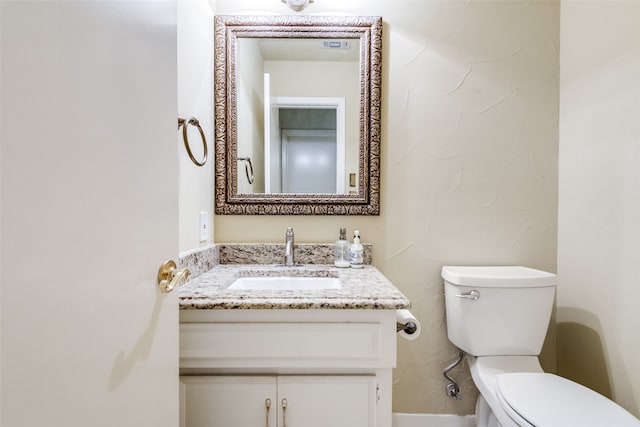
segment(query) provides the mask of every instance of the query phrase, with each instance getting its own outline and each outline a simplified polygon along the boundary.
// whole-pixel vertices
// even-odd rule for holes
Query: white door
[[[284,193],[336,193],[337,189],[336,140],[336,135],[334,131],[322,130],[300,130],[282,129],[282,189]]]
[[[4,1],[0,2],[2,71],[1,80],[1,331],[1,425],[9,427],[129,427],[174,427],[178,425],[178,293],[159,293],[155,279],[162,260],[177,257],[177,219],[178,177],[177,171],[176,6],[175,1],[145,2],[111,1],[90,2]]]
[[[264,139],[265,137],[264,146],[265,150],[264,154],[265,172],[265,193],[278,193],[282,192],[281,171],[282,167],[281,162],[281,142],[279,112],[279,107],[271,96],[271,82],[269,73],[264,73]]]

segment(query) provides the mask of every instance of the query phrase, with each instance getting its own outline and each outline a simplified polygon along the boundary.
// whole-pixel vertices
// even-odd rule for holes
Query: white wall
[[[209,159],[203,167],[196,166],[189,158],[183,142],[182,130],[176,132],[176,143],[179,147],[180,184],[179,225],[179,246],[182,253],[214,242],[213,217],[214,148],[213,101],[213,15],[211,8],[206,0],[182,0],[177,2],[178,25],[178,115],[184,118],[197,117],[207,139]],[[189,141],[196,159],[201,160],[203,154],[202,141],[199,133],[195,127],[189,126]],[[209,238],[205,241],[200,241],[199,226],[199,212],[209,212]]]
[[[264,60],[256,39],[243,38],[237,53],[237,65],[240,70],[236,83],[238,117],[237,128],[237,149],[238,157],[251,157],[254,174],[254,180],[252,184],[248,180],[244,161],[238,161],[238,193],[263,193],[265,188],[264,181],[265,170],[264,164]]]
[[[455,348],[447,341],[440,268],[445,264],[518,264],[555,271],[556,265],[559,2],[555,1],[445,1],[385,0],[361,1],[325,0],[313,2],[304,14],[334,14],[377,15],[383,17],[382,146],[381,161],[381,215],[376,217],[296,216],[237,216],[219,215],[215,217],[216,242],[283,242],[286,226],[294,226],[298,242],[334,242],[341,226],[362,231],[363,241],[374,244],[374,264],[412,300],[412,310],[422,322],[424,332],[416,341],[399,340],[398,367],[394,372],[394,411],[421,413],[473,413],[475,393],[465,367],[454,374],[461,382],[464,399],[459,402],[446,397],[441,370],[455,358]],[[259,13],[293,14],[283,2],[258,0],[216,0],[216,14]],[[545,360],[545,366],[554,368],[555,353]]]
[[[2,246],[0,243],[0,384],[2,384],[2,307],[2,290],[3,286],[2,279]],[[2,56],[0,53],[0,119],[2,116],[2,83]],[[2,204],[1,189],[0,192],[0,242],[2,242]],[[0,7],[0,47],[2,44],[2,33],[1,29],[2,17],[2,7]],[[2,418],[2,387],[0,387],[0,421]],[[0,144],[0,176],[2,176],[2,150]],[[0,127],[1,125],[1,118],[0,120]],[[0,48],[1,53],[1,47]]]
[[[558,293],[558,364],[559,372],[612,398],[640,417],[640,342],[638,336],[640,289],[640,104],[640,34],[638,28],[640,1],[563,1],[561,9],[561,36],[559,226],[558,247],[559,280]]]

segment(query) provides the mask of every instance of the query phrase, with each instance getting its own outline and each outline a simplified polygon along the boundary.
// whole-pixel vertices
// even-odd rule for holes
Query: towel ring
[[[239,157],[237,160],[246,162],[245,163],[245,171],[249,184],[253,184],[254,180],[254,173],[252,164],[251,159],[250,157]]]
[[[187,122],[185,119],[178,117],[178,130],[182,125],[183,131],[183,138],[186,150],[190,158],[195,165],[200,166],[204,166],[207,160],[208,152],[205,134],[204,133],[197,119],[193,117],[189,118]],[[203,159],[201,162],[196,159],[192,153],[188,139],[187,128],[188,124],[194,125],[199,131],[203,144]]]

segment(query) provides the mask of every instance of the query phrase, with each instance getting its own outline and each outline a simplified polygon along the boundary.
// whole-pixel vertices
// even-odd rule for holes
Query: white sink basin
[[[339,278],[329,277],[241,277],[234,281],[227,289],[256,290],[316,290],[341,289],[341,283]]]

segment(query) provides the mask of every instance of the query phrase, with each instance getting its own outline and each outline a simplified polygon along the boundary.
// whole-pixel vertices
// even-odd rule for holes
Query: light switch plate
[[[209,238],[209,234],[208,230],[209,226],[208,221],[208,212],[204,211],[200,213],[200,220],[199,224],[200,238],[200,242],[205,241]]]

